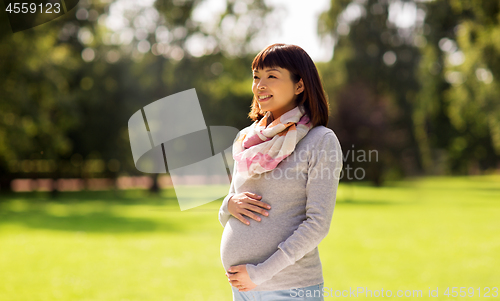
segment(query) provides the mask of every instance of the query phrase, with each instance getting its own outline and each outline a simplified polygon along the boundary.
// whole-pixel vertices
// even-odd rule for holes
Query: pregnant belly
[[[225,270],[232,266],[242,264],[257,264],[263,262],[278,250],[278,245],[289,237],[295,230],[298,226],[290,223],[290,221],[272,221],[264,216],[260,222],[247,218],[250,222],[250,225],[246,225],[237,219],[231,216],[226,224],[222,235],[221,246],[221,259]]]

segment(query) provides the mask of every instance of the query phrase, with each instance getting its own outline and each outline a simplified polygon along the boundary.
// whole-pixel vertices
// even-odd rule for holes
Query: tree
[[[250,63],[251,41],[267,23],[266,15],[271,11],[263,1],[227,1],[223,9],[210,17],[209,23],[198,21],[195,15],[203,9],[204,1],[175,0],[171,1],[156,1],[153,7],[143,6],[140,2],[120,1],[108,3],[80,1],[78,7],[59,18],[31,29],[11,34],[6,18],[2,18],[0,40],[0,66],[2,70],[0,88],[2,92],[0,127],[0,173],[2,177],[1,189],[10,188],[9,181],[14,177],[72,177],[117,176],[118,172],[136,174],[128,140],[127,121],[130,116],[145,105],[164,97],[195,86],[209,124],[241,126],[229,112],[235,108],[245,116],[251,101],[250,83],[244,90],[242,84],[251,81]],[[128,4],[140,6],[127,8],[122,13],[124,26],[117,28],[111,26],[115,8]],[[34,160],[47,161],[49,167],[44,169],[32,168]]]
[[[389,124],[386,143],[378,146],[386,155],[382,162],[384,166],[396,167],[406,175],[424,173],[428,174],[463,173],[494,167],[499,161],[498,151],[500,106],[498,81],[499,47],[496,38],[499,32],[499,3],[495,1],[393,1],[333,1],[330,10],[322,14],[319,24],[319,32],[324,35],[331,35],[337,41],[334,58],[325,72],[330,92],[339,108],[344,108],[342,113],[338,110],[334,121],[346,141],[355,141],[359,145],[367,144],[374,135],[374,126],[355,120],[353,116],[361,118],[358,109],[367,107],[376,112],[378,107],[369,95],[374,95],[389,104],[385,106],[390,111],[400,112],[383,119]],[[346,116],[351,116],[350,127],[346,132]],[[349,114],[344,113],[347,107],[352,107]],[[403,135],[394,135],[389,131],[404,133]],[[372,133],[363,138],[362,132]],[[377,169],[376,165],[366,167]],[[364,94],[360,91],[372,91]]]
[[[332,119],[332,127],[339,129],[340,141],[347,141],[365,152],[376,150],[379,154],[379,161],[366,164],[359,162],[347,163],[356,166],[363,165],[366,169],[369,180],[379,186],[387,176],[397,177],[406,174],[418,173],[420,169],[417,144],[413,132],[412,108],[419,85],[414,72],[418,66],[419,52],[415,44],[415,37],[421,24],[417,23],[407,28],[401,26],[389,11],[389,2],[371,0],[367,1],[332,1],[330,10],[320,15],[319,32],[323,35],[331,35],[336,42],[334,56],[325,79],[328,92],[337,108]],[[331,73],[341,73],[331,77]]]

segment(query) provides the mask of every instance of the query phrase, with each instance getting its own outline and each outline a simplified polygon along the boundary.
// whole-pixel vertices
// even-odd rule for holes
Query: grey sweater
[[[219,211],[219,220],[224,228],[221,241],[221,259],[226,272],[231,266],[245,264],[251,280],[258,286],[251,291],[281,290],[316,285],[323,282],[322,268],[317,246],[328,233],[334,209],[340,173],[343,165],[341,145],[332,130],[323,126],[316,126],[308,132],[304,138],[299,141],[291,155],[279,163],[274,170],[252,177],[245,181],[235,173],[237,167],[234,163],[232,183],[228,194],[224,199]],[[260,216],[262,221],[257,221],[245,216],[251,225],[246,225],[230,214],[227,207],[229,199],[234,195],[246,191],[262,195],[262,201],[271,205],[268,216]]]

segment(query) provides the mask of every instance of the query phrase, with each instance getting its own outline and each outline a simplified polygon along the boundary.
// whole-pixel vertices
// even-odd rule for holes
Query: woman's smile
[[[272,95],[261,95],[263,96],[259,96],[258,99],[260,102],[264,102],[272,98]]]

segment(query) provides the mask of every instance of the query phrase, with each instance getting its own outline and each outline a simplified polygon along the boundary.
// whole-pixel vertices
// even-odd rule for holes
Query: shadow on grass
[[[64,192],[58,192],[54,198],[50,192],[4,192],[0,193],[0,202],[3,202],[15,199],[22,199],[26,201],[48,201],[56,203],[67,204],[66,203],[103,201],[108,202],[111,204],[134,205],[142,204],[155,206],[156,205],[161,206],[169,204],[178,204],[174,189],[161,190],[159,194],[153,194],[146,190],[130,190],[124,191],[120,190],[116,191],[111,190],[105,191],[86,191]]]
[[[186,222],[171,221],[167,219],[155,220],[157,218],[137,217],[130,218],[118,215],[113,212],[113,206],[142,205],[151,206],[153,211],[160,211],[181,212],[178,205],[174,191],[163,191],[158,195],[152,195],[147,191],[135,190],[137,191],[95,191],[61,192],[54,198],[47,192],[7,193],[0,194],[0,225],[19,225],[24,227],[62,231],[81,231],[99,233],[126,233],[149,232],[175,232],[180,233],[189,231],[185,226]],[[58,204],[64,206],[63,214],[56,214],[46,210],[46,205],[53,205]],[[89,212],[82,213],[77,211],[80,205],[93,207],[95,202],[97,207]],[[22,203],[22,209],[15,209],[17,201]]]
[[[180,223],[170,222],[166,221],[156,222],[154,220],[142,218],[126,218],[103,212],[95,212],[83,215],[76,214],[72,214],[65,216],[57,216],[49,214],[45,212],[34,210],[29,210],[21,212],[0,212],[0,226],[4,224],[17,225],[30,228],[72,232],[81,231],[92,233],[128,233],[151,232],[178,232],[176,233],[188,232]]]

